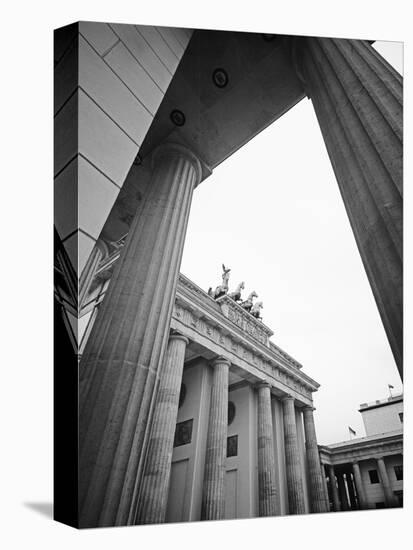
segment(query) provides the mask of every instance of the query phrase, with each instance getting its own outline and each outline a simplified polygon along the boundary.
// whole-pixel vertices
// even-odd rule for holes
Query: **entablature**
[[[369,439],[361,439],[352,443],[345,443],[341,446],[319,446],[320,455],[321,461],[325,464],[336,466],[342,465],[358,461],[369,460],[387,456],[403,454],[403,433],[400,432],[386,436],[384,433],[382,437],[373,440]]]
[[[173,313],[173,320],[172,327],[183,331],[187,336],[205,346],[218,345],[219,353],[228,353],[233,356],[232,362],[251,372],[251,368],[256,371],[257,376],[270,375],[274,386],[275,380],[282,391],[286,393],[290,390],[304,396],[307,404],[312,398],[311,394],[318,389],[319,385],[295,366],[294,362],[290,363],[288,354],[282,355],[276,345],[272,346],[269,340],[269,335],[273,332],[262,323],[246,312],[242,311],[247,316],[252,318],[239,317],[239,323],[235,322],[230,312],[241,308],[228,297],[223,297],[217,300],[213,299],[205,292],[181,274],[179,281]]]

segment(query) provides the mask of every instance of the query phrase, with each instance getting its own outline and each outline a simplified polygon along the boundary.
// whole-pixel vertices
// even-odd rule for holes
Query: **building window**
[[[399,416],[400,422],[403,423],[403,412],[399,413],[398,412]]]
[[[176,427],[174,441],[174,447],[179,447],[191,443],[192,436],[193,420],[194,419],[190,419],[176,424]]]
[[[238,435],[234,435],[227,438],[227,457],[234,457],[238,455]]]
[[[180,408],[184,402],[186,397],[186,393],[187,393],[186,387],[184,383],[181,384],[181,385],[179,397],[179,401],[178,408]]]
[[[379,479],[377,470],[369,470],[368,472],[371,484],[375,484],[379,483]]]
[[[395,475],[397,480],[403,480],[403,465],[398,465],[394,467],[394,469]]]
[[[234,403],[231,401],[229,401],[228,404],[228,425],[231,425],[235,417],[236,412],[236,408]]]
[[[376,505],[376,509],[381,509],[385,508],[385,503],[383,502],[376,502],[375,507]]]

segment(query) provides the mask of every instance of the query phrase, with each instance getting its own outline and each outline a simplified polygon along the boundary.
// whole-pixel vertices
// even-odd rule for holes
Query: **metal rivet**
[[[214,70],[213,75],[213,81],[216,86],[220,88],[224,88],[228,83],[228,76],[227,72],[223,69],[222,68],[218,68]]]
[[[180,127],[184,125],[186,120],[183,112],[179,110],[176,109],[171,112],[170,117],[171,120],[175,125]]]

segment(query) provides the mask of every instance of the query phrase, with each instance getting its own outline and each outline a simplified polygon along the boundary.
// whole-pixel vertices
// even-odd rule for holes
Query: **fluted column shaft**
[[[338,488],[340,497],[341,507],[341,511],[345,511],[349,510],[349,504],[346,490],[345,483],[344,474],[340,473],[337,476]]]
[[[287,397],[282,400],[283,406],[283,417],[285,448],[287,487],[289,506],[289,514],[298,514],[305,513],[305,507],[303,485],[301,464],[298,443],[295,412],[294,401],[294,397]]]
[[[313,412],[313,407],[304,407],[303,412],[304,425],[306,444],[306,452],[308,471],[309,484],[311,500],[311,509],[313,513],[328,512],[328,498],[324,487],[323,476],[319,455],[316,433]]]
[[[132,514],[141,476],[149,422],[153,408],[159,373],[167,343],[169,327],[193,191],[202,176],[199,160],[185,147],[170,144],[161,146],[153,155],[153,170],[148,190],[138,209],[86,346],[80,366],[79,455],[79,486],[80,526],[85,527],[122,525],[133,522]]]
[[[392,507],[396,505],[396,500],[391,487],[386,467],[384,461],[385,460],[381,457],[377,459],[377,464],[382,485],[385,497],[386,504],[388,507]]]
[[[164,523],[166,515],[175,430],[178,411],[180,390],[186,349],[189,340],[180,334],[171,334],[161,375],[153,418],[151,432],[141,488],[139,492],[137,517],[135,523],[142,524]]]
[[[331,488],[333,500],[333,508],[335,512],[340,511],[341,507],[340,506],[340,502],[338,490],[336,481],[336,477],[335,473],[334,466],[330,465],[328,466],[329,472],[330,486]]]
[[[215,520],[224,518],[225,508],[225,484],[228,416],[228,382],[230,362],[224,358],[219,357],[212,363],[213,373],[209,419],[207,438],[203,487],[201,520]]]
[[[353,511],[357,509],[357,505],[354,486],[354,482],[352,476],[350,472],[346,472],[346,480],[348,491],[349,498],[350,502],[350,507]]]
[[[360,509],[366,509],[368,508],[365,490],[363,481],[361,476],[360,467],[358,462],[354,462],[352,466],[353,466],[353,472],[354,478]]]
[[[402,275],[402,164],[403,158],[402,135],[402,78],[374,49],[367,41],[359,40],[316,38],[306,38],[301,41],[300,51],[305,85],[312,101],[365,269],[401,376],[402,372]]]
[[[329,512],[330,510],[330,499],[327,481],[326,473],[325,468],[325,466],[322,462],[321,464],[321,468],[323,480],[324,489],[325,493],[326,503],[326,511]]]
[[[270,384],[263,383],[257,387],[258,401],[258,472],[259,494],[259,516],[274,516],[277,512],[277,491],[275,473],[275,465],[274,442]]]

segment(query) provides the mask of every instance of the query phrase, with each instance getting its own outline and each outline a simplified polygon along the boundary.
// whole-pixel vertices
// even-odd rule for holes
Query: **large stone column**
[[[225,506],[225,484],[228,416],[228,382],[230,361],[222,357],[218,357],[212,362],[213,374],[209,419],[206,450],[201,515],[201,520],[215,520],[224,518]]]
[[[396,499],[394,494],[392,490],[386,467],[384,461],[383,457],[379,457],[377,460],[377,464],[382,485],[385,497],[385,502],[388,507],[392,507],[396,506]]]
[[[306,453],[308,469],[308,474],[311,502],[311,511],[315,513],[324,512],[328,512],[328,507],[327,496],[325,491],[319,455],[313,412],[314,408],[312,407],[305,407],[303,411],[304,427],[306,443]]]
[[[341,506],[341,510],[344,511],[348,511],[350,507],[349,506],[348,498],[347,495],[345,478],[343,473],[338,473],[337,476],[338,487],[340,498]]]
[[[259,516],[274,516],[277,512],[275,465],[274,442],[270,385],[267,383],[258,384],[257,390],[258,398],[258,472],[259,494]]]
[[[289,514],[300,514],[305,513],[305,507],[301,465],[297,434],[295,413],[294,400],[293,396],[288,396],[282,399],[283,407],[283,418],[285,445],[286,471],[289,508]]]
[[[148,437],[147,428],[154,402],[159,372],[167,342],[171,315],[193,190],[201,178],[201,167],[197,158],[187,149],[179,145],[167,144],[157,149],[153,156],[153,172],[147,192],[138,209],[86,346],[80,366],[79,453],[79,520],[82,527],[124,525],[133,521],[133,507],[142,472],[144,452]]]
[[[403,219],[402,204],[402,78],[374,49],[369,42],[361,40],[314,38],[304,38],[297,45],[297,52],[301,58],[297,64],[306,90],[312,101],[365,269],[401,376],[402,372],[402,223]]]
[[[143,524],[164,523],[166,514],[174,438],[185,355],[188,339],[180,334],[176,333],[170,335],[167,351],[160,378],[152,424],[147,456],[145,462],[144,472],[138,498],[138,509],[136,519],[136,524]]]
[[[341,510],[339,495],[337,485],[335,471],[333,464],[328,466],[329,472],[330,486],[331,488],[333,500],[333,508],[335,512],[337,512]]]
[[[357,495],[359,503],[360,509],[366,509],[368,508],[365,490],[361,475],[359,463],[355,461],[352,466]]]

